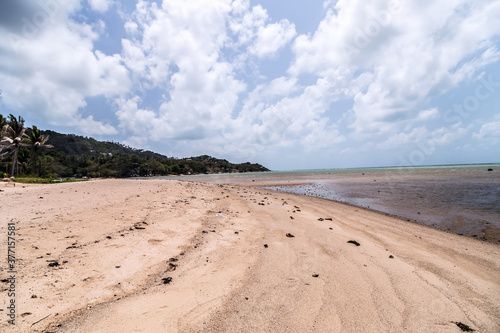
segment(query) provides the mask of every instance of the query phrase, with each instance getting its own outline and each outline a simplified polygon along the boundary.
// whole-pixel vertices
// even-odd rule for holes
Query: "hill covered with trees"
[[[0,175],[54,177],[125,177],[191,174],[254,172],[270,171],[262,165],[250,162],[235,164],[223,159],[218,159],[207,155],[185,158],[178,158],[168,157],[154,152],[134,148],[115,142],[98,141],[92,138],[69,134],[63,134],[48,130],[42,131],[35,126],[28,128],[24,128],[24,118],[11,115],[7,118],[0,115],[1,136],[0,147]]]

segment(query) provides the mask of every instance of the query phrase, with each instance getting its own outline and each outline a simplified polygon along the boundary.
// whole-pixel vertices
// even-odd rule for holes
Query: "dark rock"
[[[357,246],[360,246],[360,242],[359,244],[358,242],[354,240],[350,240],[346,243],[350,243],[353,244]]]
[[[319,274],[313,274],[312,277],[316,277],[315,278],[319,277]]]
[[[237,231],[235,231],[235,234],[239,234],[239,232]]]
[[[288,234],[287,232],[286,237],[292,238],[295,237],[293,234],[289,233]]]
[[[491,168],[489,168],[488,171],[493,171],[493,169]]]
[[[32,295],[31,298],[37,298],[37,295]]]
[[[107,239],[112,239],[112,237],[110,236],[106,236]]]
[[[137,229],[145,229],[145,227],[137,226],[138,225],[134,226],[136,230]]]
[[[395,257],[392,255],[390,255],[389,258],[393,259]]]
[[[333,230],[334,229],[330,227],[329,230]]]
[[[332,218],[325,218],[325,220],[332,221],[333,221]]]
[[[55,267],[59,266],[59,263],[56,261],[52,262],[47,265],[50,267]]]
[[[475,331],[475,330],[471,328],[467,325],[460,322],[455,322],[456,325],[463,331],[467,332],[471,332]]]
[[[171,262],[175,262],[179,260],[176,258],[170,258],[169,261]]]
[[[290,216],[290,219],[294,219],[294,217],[292,216]]]
[[[168,278],[162,278],[162,282],[163,284],[167,284],[171,283],[172,279],[171,277],[166,277]]]
[[[267,248],[268,248],[268,244],[264,244],[264,247]]]
[[[324,221],[324,219],[323,218],[319,218],[318,221]]]
[[[204,234],[209,232],[207,231],[204,230],[204,231],[201,232],[204,233]]]

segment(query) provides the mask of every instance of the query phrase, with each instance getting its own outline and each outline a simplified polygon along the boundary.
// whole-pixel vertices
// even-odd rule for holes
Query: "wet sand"
[[[491,172],[485,167],[450,167],[446,168],[435,168],[413,169],[397,171],[392,169],[340,174],[322,179],[315,179],[311,182],[300,184],[276,184],[266,187],[277,190],[325,198],[379,211],[403,218],[409,221],[420,223],[451,232],[495,243],[500,243],[500,172]]]
[[[339,169],[259,173],[247,174],[203,175],[177,177],[180,179],[222,184],[242,184],[299,194],[329,199],[381,212],[425,225],[494,243],[500,243],[500,164],[490,165],[467,165],[422,167]]]
[[[270,191],[254,187],[159,180],[98,180],[89,182],[19,187],[1,187],[0,232],[4,248],[7,241],[7,222],[16,223],[17,315],[15,328],[8,324],[6,313],[8,283],[2,283],[0,332],[360,332],[460,332],[459,323],[481,332],[500,332],[500,246],[396,219],[382,214],[323,199]],[[7,279],[6,256],[1,256],[0,280]]]

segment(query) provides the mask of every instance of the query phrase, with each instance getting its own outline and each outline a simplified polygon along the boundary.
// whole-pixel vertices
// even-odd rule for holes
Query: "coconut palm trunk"
[[[40,149],[47,148],[52,148],[53,146],[45,143],[49,140],[49,135],[42,135],[40,130],[34,125],[28,131],[27,136],[27,140],[31,147],[32,148],[31,153],[31,158],[32,170],[36,175],[40,175],[40,169],[37,163]]]
[[[0,155],[2,157],[12,155],[12,159],[11,176],[18,176],[18,152],[20,147],[27,146],[23,141],[26,129],[24,126],[24,119],[20,116],[17,118],[11,114],[9,117],[9,120],[7,124],[3,126],[1,133],[1,142],[2,148],[8,151]]]

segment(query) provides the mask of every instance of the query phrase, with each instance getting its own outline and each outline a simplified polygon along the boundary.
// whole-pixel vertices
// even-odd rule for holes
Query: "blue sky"
[[[100,140],[118,141],[134,147],[152,150],[170,156],[183,157],[207,154],[235,162],[258,162],[274,170],[298,169],[500,162],[500,1],[467,1],[425,2],[413,0],[358,1],[190,0],[147,1],[83,0],[59,0],[37,1],[4,0],[0,4],[0,113],[22,115],[28,124],[61,132],[91,136]]]

